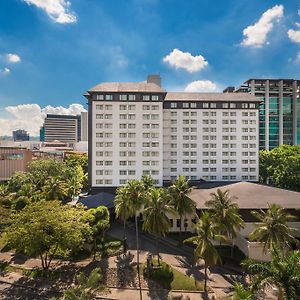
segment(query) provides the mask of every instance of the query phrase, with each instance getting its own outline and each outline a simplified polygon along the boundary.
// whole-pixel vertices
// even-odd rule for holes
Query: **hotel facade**
[[[189,181],[258,181],[259,117],[259,99],[249,93],[205,93],[167,92],[161,87],[159,75],[149,75],[147,81],[136,83],[102,83],[90,89],[85,95],[88,100],[89,185],[92,192],[108,191],[126,183],[128,180],[139,179],[144,175],[151,175],[159,187],[175,179],[180,175],[184,175]]]

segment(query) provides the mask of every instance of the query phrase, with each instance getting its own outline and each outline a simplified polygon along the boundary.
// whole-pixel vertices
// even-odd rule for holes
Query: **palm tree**
[[[187,214],[194,214],[195,212],[196,206],[195,202],[187,195],[191,192],[191,188],[189,186],[188,182],[184,176],[179,176],[173,183],[170,187],[169,190],[172,197],[174,206],[179,216],[180,220],[180,233],[181,235],[182,227],[182,217]]]
[[[248,259],[241,264],[247,269],[251,276],[251,287],[255,290],[262,288],[269,284],[274,285],[278,288],[279,292],[279,299],[295,300],[300,298],[300,293],[299,289],[300,285],[300,251],[293,251],[286,254],[282,254],[276,250],[272,250],[272,260],[269,262],[260,262]]]
[[[68,194],[68,188],[67,184],[58,177],[49,177],[45,184],[43,188],[43,191],[46,196],[46,199],[49,200],[63,200]]]
[[[289,214],[280,206],[276,204],[271,204],[267,211],[260,210],[260,212],[256,211],[251,211],[252,215],[258,219],[260,223],[255,225],[257,226],[250,235],[250,240],[258,241],[264,244],[263,251],[265,254],[269,250],[279,249],[281,251],[291,246],[291,243],[296,240],[291,234],[291,232],[296,232],[297,230],[289,227],[287,223],[292,221],[296,218]]]
[[[232,241],[232,245],[231,256],[233,255],[234,241],[235,236],[236,238],[237,233],[240,229],[244,227],[244,222],[240,215],[238,211],[238,204],[232,201],[237,198],[229,196],[229,190],[223,191],[218,188],[216,193],[210,193],[211,199],[205,202],[205,204],[211,211],[215,221],[219,227],[221,234],[225,236]]]
[[[184,240],[185,243],[193,243],[196,247],[194,254],[195,263],[202,259],[204,260],[205,272],[205,284],[204,286],[206,292],[207,290],[207,270],[208,266],[212,266],[216,264],[221,261],[220,257],[217,250],[213,244],[213,240],[217,240],[222,241],[226,239],[225,236],[219,234],[218,226],[213,221],[212,215],[208,212],[203,212],[197,223],[196,222],[195,227],[197,235]]]
[[[141,179],[142,182],[146,191],[147,191],[151,190],[154,186],[155,183],[153,178],[149,175],[143,175]]]
[[[132,215],[132,213],[129,201],[128,192],[127,186],[122,186],[118,188],[116,192],[116,196],[114,201],[115,207],[115,211],[116,217],[122,220],[123,220],[123,241],[125,241],[126,237],[126,222],[128,218]],[[124,246],[125,248],[125,243]]]
[[[138,225],[138,215],[144,204],[146,200],[146,196],[145,187],[142,181],[136,180],[132,180],[127,182],[126,187],[131,215],[132,216],[134,215],[135,219],[136,237],[137,259],[137,267],[139,283],[140,293],[140,299],[142,299],[142,295],[140,277],[139,255],[139,246]]]
[[[144,221],[143,226],[143,230],[155,235],[158,261],[159,266],[160,264],[159,252],[158,241],[158,236],[164,236],[169,231],[170,225],[170,221],[168,216],[171,214],[175,214],[175,211],[171,204],[171,198],[169,194],[165,189],[161,188],[157,189],[153,188],[152,189],[149,194],[148,200],[145,206],[143,213],[143,217]]]
[[[233,300],[253,300],[254,298],[254,294],[251,289],[244,286],[243,284],[239,283],[235,283],[234,286],[234,291]]]

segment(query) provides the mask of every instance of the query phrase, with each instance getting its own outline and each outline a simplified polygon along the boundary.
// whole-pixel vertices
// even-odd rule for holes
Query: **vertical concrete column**
[[[279,117],[279,145],[282,145],[283,143],[283,80],[280,80],[279,83],[279,113],[278,111]]]
[[[255,95],[255,80],[251,80],[251,94],[254,95]]]
[[[268,150],[269,150],[269,80],[266,80],[265,85],[265,149]]]
[[[293,123],[293,144],[295,145],[300,144],[300,141],[297,141],[297,118],[300,118],[299,114],[298,116],[297,113],[297,105],[299,93],[298,88],[297,80],[294,80],[293,83],[293,94],[292,105]]]

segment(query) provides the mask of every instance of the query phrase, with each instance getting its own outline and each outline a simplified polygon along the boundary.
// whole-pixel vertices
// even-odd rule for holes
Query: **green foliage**
[[[95,295],[97,291],[101,290],[105,287],[101,284],[103,277],[100,268],[94,268],[88,277],[86,277],[84,273],[79,273],[75,278],[75,287],[65,291],[63,300],[90,300],[95,299]]]
[[[287,300],[295,300],[300,298],[300,293],[299,289],[300,283],[300,251],[293,251],[288,253],[282,254],[277,251],[273,250],[272,253],[272,260],[269,262],[260,262],[249,259],[245,260],[242,264],[246,269],[249,273],[251,278],[251,288],[256,291],[270,284],[276,286],[279,290],[279,296],[283,296]]]
[[[164,280],[168,280],[172,281],[173,279],[173,271],[171,267],[167,263],[163,262],[162,262],[158,265],[157,261],[153,260],[152,263],[153,263],[153,267],[152,271],[149,274],[150,274],[150,278],[154,279],[158,281]],[[144,275],[147,275],[148,273],[148,271],[146,267],[144,270]]]
[[[281,147],[275,148],[270,151],[264,150],[260,151],[260,179],[262,183],[267,183],[268,178],[271,178],[274,183],[277,187],[298,191],[300,191],[300,145],[296,146],[282,145]]]
[[[191,192],[191,188],[189,186],[188,182],[184,176],[179,176],[173,183],[171,187],[170,185],[169,191],[173,199],[173,204],[180,218],[180,233],[181,231],[181,223],[182,217],[186,214],[194,214],[196,209],[196,205],[195,202],[187,195]]]
[[[90,209],[85,212],[84,216],[84,220],[88,223],[91,228],[92,233],[91,235],[93,243],[93,248],[94,258],[95,256],[97,241],[103,240],[105,231],[110,227],[110,215],[108,210],[106,206],[101,206],[99,207],[94,209]]]
[[[216,193],[210,193],[211,199],[206,201],[205,205],[210,209],[211,213],[214,217],[214,219],[220,229],[220,232],[224,235],[226,235],[228,239],[232,239],[236,237],[236,232],[240,230],[240,229],[244,227],[244,222],[240,215],[238,211],[238,207],[237,203],[234,203],[235,197],[229,197],[229,191],[227,190],[223,192],[221,189],[217,189]]]
[[[298,230],[293,229],[288,226],[288,222],[294,221],[295,217],[289,214],[280,206],[276,204],[271,204],[266,212],[262,210],[258,211],[251,211],[252,215],[258,219],[259,223],[255,225],[256,227],[250,235],[250,239],[254,241],[258,241],[264,244],[264,254],[268,250],[272,250],[277,249],[283,251],[291,246],[291,243],[295,241],[295,238],[290,234]]]
[[[32,161],[29,165],[27,172],[18,172],[13,176],[11,178],[6,186],[0,186],[0,205],[4,198],[9,201],[11,209],[19,211],[20,210],[30,203],[43,200],[60,200],[65,201],[71,199],[80,193],[85,183],[87,175],[83,170],[81,163],[84,164],[81,160],[78,161],[72,157],[65,162],[61,162],[53,159]]]
[[[214,217],[208,212],[203,212],[201,216],[195,226],[197,234],[196,236],[187,239],[183,242],[189,243],[193,243],[196,247],[194,251],[194,258],[197,263],[199,259],[203,259],[205,263],[205,290],[207,290],[207,267],[215,265],[221,261],[220,257],[213,243],[213,240],[221,241],[225,241],[226,237],[220,234],[219,233],[219,228],[217,224],[213,221]]]
[[[6,230],[6,240],[9,246],[16,249],[19,252],[32,256],[40,256],[43,268],[48,269],[53,258],[57,251],[77,251],[83,247],[84,241],[90,237],[91,231],[89,225],[83,221],[83,211],[80,209],[72,208],[57,201],[40,201],[26,206],[20,213],[15,215],[13,222]]]
[[[246,287],[240,283],[235,283],[234,286],[234,291],[233,300],[254,300],[254,294],[251,289]]]

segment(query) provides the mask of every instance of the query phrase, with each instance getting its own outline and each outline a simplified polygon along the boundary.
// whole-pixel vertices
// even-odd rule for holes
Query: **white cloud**
[[[22,0],[24,1],[29,5],[34,5],[41,9],[45,11],[48,15],[54,22],[63,24],[66,23],[74,23],[78,20],[77,19],[74,13],[69,10],[69,8],[71,4],[69,1],[63,0]]]
[[[168,55],[163,58],[163,61],[176,69],[182,68],[191,73],[199,71],[206,67],[208,63],[202,55],[194,56],[190,54],[192,53],[186,52],[182,52],[181,50],[177,49],[173,49],[173,51]]]
[[[13,63],[17,63],[21,61],[21,59],[19,55],[10,53],[6,55],[6,58],[8,62]]]
[[[47,114],[54,114],[67,115],[65,114],[75,115],[79,114],[83,111],[86,111],[81,104],[72,104],[67,108],[61,106],[55,107],[49,105],[42,109],[38,104],[23,104],[25,105],[9,106],[4,109],[8,113],[8,117],[4,118],[0,118],[0,136],[5,135],[11,135],[13,130],[20,129],[24,129],[28,131],[30,135],[35,136],[39,135],[39,131]]]
[[[290,29],[288,31],[288,36],[290,39],[292,41],[296,43],[300,43],[300,30],[296,30]]]
[[[0,69],[0,74],[7,75],[8,75],[12,72],[11,71],[10,69],[5,67],[6,68]]]
[[[188,84],[185,89],[186,92],[216,92],[219,90],[216,84],[213,82],[209,80],[197,80],[199,81],[194,81]]]
[[[276,5],[268,10],[264,12],[258,21],[253,25],[249,26],[243,30],[244,40],[240,43],[244,46],[256,47],[260,47],[268,43],[267,40],[268,33],[273,29],[274,23],[279,21],[283,17],[284,9],[283,5]]]

